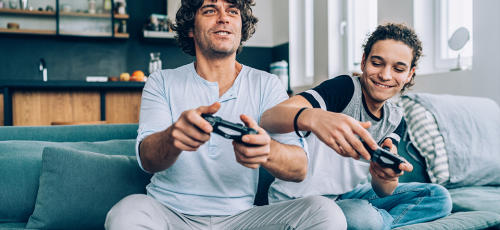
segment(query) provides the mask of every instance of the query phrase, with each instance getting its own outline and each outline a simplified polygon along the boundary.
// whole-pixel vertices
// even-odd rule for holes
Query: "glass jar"
[[[155,70],[156,70],[160,69],[161,71],[162,67],[162,63],[160,59],[160,52],[152,52],[151,54],[150,52],[151,59],[149,63],[149,68],[148,68],[150,76]]]

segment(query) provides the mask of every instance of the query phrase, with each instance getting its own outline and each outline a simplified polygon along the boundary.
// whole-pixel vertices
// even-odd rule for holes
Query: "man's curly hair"
[[[175,24],[172,26],[172,30],[177,32],[176,39],[178,46],[186,53],[192,56],[196,56],[194,39],[189,36],[189,32],[194,31],[195,16],[198,10],[203,4],[205,0],[182,0],[181,6],[177,12]],[[236,52],[238,55],[242,50],[242,44],[250,38],[254,34],[258,20],[253,14],[251,7],[256,4],[252,0],[227,0],[228,2],[237,6],[241,13],[242,24],[240,44]]]
[[[373,33],[372,33],[363,46],[366,57],[370,54],[372,47],[377,41],[382,40],[387,40],[391,39],[396,41],[400,41],[402,42],[412,49],[413,58],[410,68],[417,67],[419,59],[422,55],[422,44],[414,30],[410,28],[404,23],[388,23],[384,25],[379,25]],[[414,80],[416,73],[412,75],[410,82],[406,83],[400,92],[402,94],[406,89],[410,89],[415,84]]]

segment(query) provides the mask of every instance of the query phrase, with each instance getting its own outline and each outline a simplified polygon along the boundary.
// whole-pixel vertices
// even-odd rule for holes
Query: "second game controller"
[[[210,115],[212,114],[202,114],[201,116],[210,123],[210,124],[213,128],[213,132],[224,137],[228,139],[232,139],[238,142],[243,143],[241,139],[243,135],[252,134],[258,134],[258,131],[252,128],[244,126],[245,125],[239,124],[238,124],[223,120],[222,118],[215,116]],[[232,131],[233,134],[224,131],[224,129],[230,129],[227,131]]]
[[[363,144],[365,148],[369,153],[371,156],[373,162],[377,162],[380,166],[392,168],[392,169],[398,174],[402,173],[398,166],[402,163],[406,163],[404,158],[394,154],[389,151],[391,150],[387,147],[383,147],[385,148],[378,147],[377,150],[373,150],[365,143],[367,142],[362,141]]]

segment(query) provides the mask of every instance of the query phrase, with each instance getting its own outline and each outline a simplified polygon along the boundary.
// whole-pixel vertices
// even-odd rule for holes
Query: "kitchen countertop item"
[[[10,29],[19,29],[20,27],[18,23],[10,22],[8,23],[7,24],[7,28]]]

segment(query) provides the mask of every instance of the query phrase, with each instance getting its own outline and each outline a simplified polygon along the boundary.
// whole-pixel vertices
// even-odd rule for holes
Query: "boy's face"
[[[411,62],[413,58],[412,49],[402,42],[390,39],[388,40],[379,40],[374,44],[368,57],[364,53],[361,65],[363,73],[360,79],[363,91],[368,102],[378,103],[382,103],[389,99],[398,93],[411,78],[416,68],[411,68]]]
[[[189,33],[189,37],[193,37],[195,42],[196,50],[201,52],[204,54],[220,56],[224,57],[232,54],[236,52],[240,44],[241,38],[242,19],[241,18],[240,11],[237,6],[224,0],[205,0],[203,4],[197,12],[195,18],[194,31]]]

